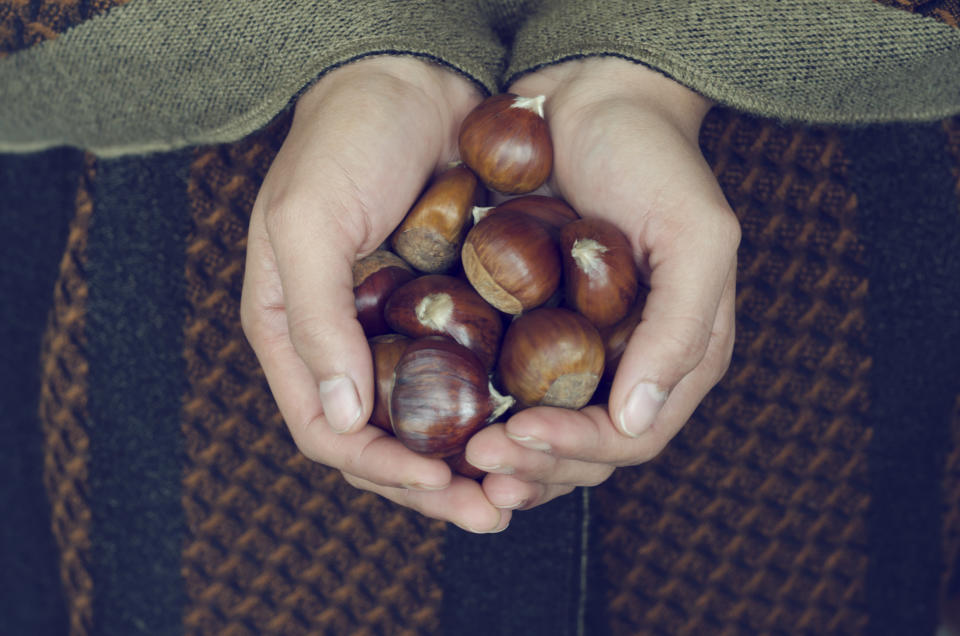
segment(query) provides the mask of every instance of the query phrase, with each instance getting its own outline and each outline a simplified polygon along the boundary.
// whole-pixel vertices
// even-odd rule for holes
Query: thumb
[[[612,385],[609,402],[612,419],[622,433],[630,437],[638,437],[651,428],[675,388],[701,364],[711,346],[722,298],[736,267],[736,247],[739,241],[739,228],[731,214],[704,214],[700,222],[657,246],[651,252],[650,292],[647,297],[641,321],[628,342]],[[696,404],[704,395],[688,395],[688,390],[680,399]],[[693,411],[692,406],[675,404],[672,412]],[[663,424],[672,429],[683,424],[677,421]],[[707,360],[712,366],[716,361],[711,358]]]
[[[366,337],[356,317],[353,290],[352,264],[356,255],[364,250],[366,239],[362,208],[351,210],[330,189],[331,197],[305,204],[284,205],[264,211],[266,226],[276,259],[291,344],[314,378],[326,421],[339,434],[361,429],[372,411],[373,385],[371,357]]]

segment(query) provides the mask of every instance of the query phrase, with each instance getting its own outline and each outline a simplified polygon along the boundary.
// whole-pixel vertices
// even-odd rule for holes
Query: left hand
[[[632,335],[611,387],[609,408],[593,405],[577,411],[540,407],[525,410],[476,434],[467,446],[467,460],[490,473],[484,478],[483,489],[491,503],[504,509],[531,508],[579,487],[603,483],[618,466],[639,464],[655,457],[687,421],[705,395],[725,374],[733,349],[736,258],[740,227],[698,145],[699,128],[712,103],[681,85],[641,65],[610,56],[563,62],[523,77],[509,89],[522,96],[547,95],[545,107],[553,138],[555,162],[547,193],[566,199],[583,217],[603,217],[617,225],[633,244],[638,264],[650,287],[641,323]]]

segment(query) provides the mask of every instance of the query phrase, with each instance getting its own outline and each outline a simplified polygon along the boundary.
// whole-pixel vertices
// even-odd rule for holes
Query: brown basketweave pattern
[[[884,5],[905,10],[936,19],[953,27],[960,27],[960,0],[874,0]]]
[[[187,634],[434,634],[439,626],[440,589],[437,582],[442,548],[443,525],[348,486],[338,472],[311,462],[297,451],[279,415],[258,364],[240,329],[239,310],[247,222],[257,190],[286,130],[286,120],[236,144],[199,149],[192,164],[189,191],[194,225],[189,240],[187,260],[188,308],[185,348],[190,390],[184,411],[188,464],[184,477],[184,501],[189,536],[183,552],[183,569],[189,599],[184,618]]]
[[[91,514],[88,485],[89,437],[86,428],[88,367],[84,332],[86,299],[88,291],[84,269],[88,230],[93,213],[89,184],[93,181],[94,159],[88,155],[85,173],[76,198],[76,214],[70,226],[67,242],[54,292],[53,304],[43,340],[39,414],[44,436],[44,481],[50,502],[52,530],[60,552],[60,574],[68,609],[71,636],[81,636],[89,633],[92,619],[94,589],[89,569],[91,542]]]
[[[0,58],[43,41],[53,39],[70,28],[94,16],[99,15],[116,6],[126,4],[129,0],[0,0]]]
[[[601,567],[613,592],[606,601],[613,634],[681,636],[707,634],[857,634],[865,627],[866,512],[868,504],[866,447],[871,433],[865,419],[868,403],[864,302],[867,291],[863,247],[856,235],[856,199],[845,185],[845,160],[835,131],[786,126],[716,109],[707,116],[701,135],[702,147],[742,224],[737,300],[738,332],[731,369],[676,439],[652,463],[618,471],[610,482],[596,489],[597,533],[602,548]]]

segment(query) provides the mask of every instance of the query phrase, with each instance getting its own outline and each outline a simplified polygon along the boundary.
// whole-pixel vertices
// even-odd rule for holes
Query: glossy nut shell
[[[586,405],[593,395],[602,376],[604,364],[604,344],[598,331],[585,317],[564,308],[540,308],[519,317],[507,329],[498,365],[498,373],[504,388],[522,406],[551,406],[578,409]]]
[[[391,237],[391,244],[395,252],[415,268],[423,272],[438,273],[449,271],[456,265],[464,236],[472,221],[471,213],[474,206],[480,202],[482,188],[473,172],[461,163],[448,169],[436,177],[421,195]]]
[[[485,217],[468,232],[462,251],[462,261],[464,272],[474,289],[491,305],[503,312],[516,315],[534,308],[548,301],[560,285],[562,274],[562,261],[558,245],[542,223],[525,214],[492,214]]]
[[[628,239],[614,224],[601,219],[581,219],[563,226],[559,234],[563,253],[565,297],[567,305],[585,316],[599,328],[610,326],[624,318],[634,303],[639,285],[638,272],[632,248]]]
[[[431,335],[445,335],[475,352],[488,370],[494,367],[502,335],[502,320],[500,314],[489,304],[465,281],[448,275],[434,274],[421,276],[404,284],[391,295],[384,312],[387,323],[395,331],[414,338]]]
[[[519,194],[532,192],[546,181],[552,171],[553,149],[548,126],[543,116],[543,96],[530,98],[506,93],[489,97],[468,114],[461,126],[458,141],[460,157],[489,188],[505,194]]]
[[[492,391],[485,368],[473,352],[448,338],[440,336],[430,336],[415,341],[409,346],[397,364],[390,404],[391,423],[395,434],[408,448],[430,457],[447,457],[462,451],[470,437],[509,407],[513,400],[502,396]]]

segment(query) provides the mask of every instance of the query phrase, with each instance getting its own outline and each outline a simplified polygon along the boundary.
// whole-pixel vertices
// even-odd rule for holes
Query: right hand
[[[299,98],[289,132],[266,177],[254,205],[249,230],[241,309],[243,328],[263,368],[276,402],[299,449],[310,459],[341,470],[348,482],[435,518],[447,520],[474,532],[500,531],[509,523],[510,512],[493,507],[476,481],[452,475],[445,461],[421,457],[375,426],[368,425],[374,396],[371,353],[354,308],[352,264],[377,248],[398,225],[430,176],[456,158],[458,124],[483,97],[470,81],[455,72],[413,57],[383,57],[367,58],[332,71]]]

